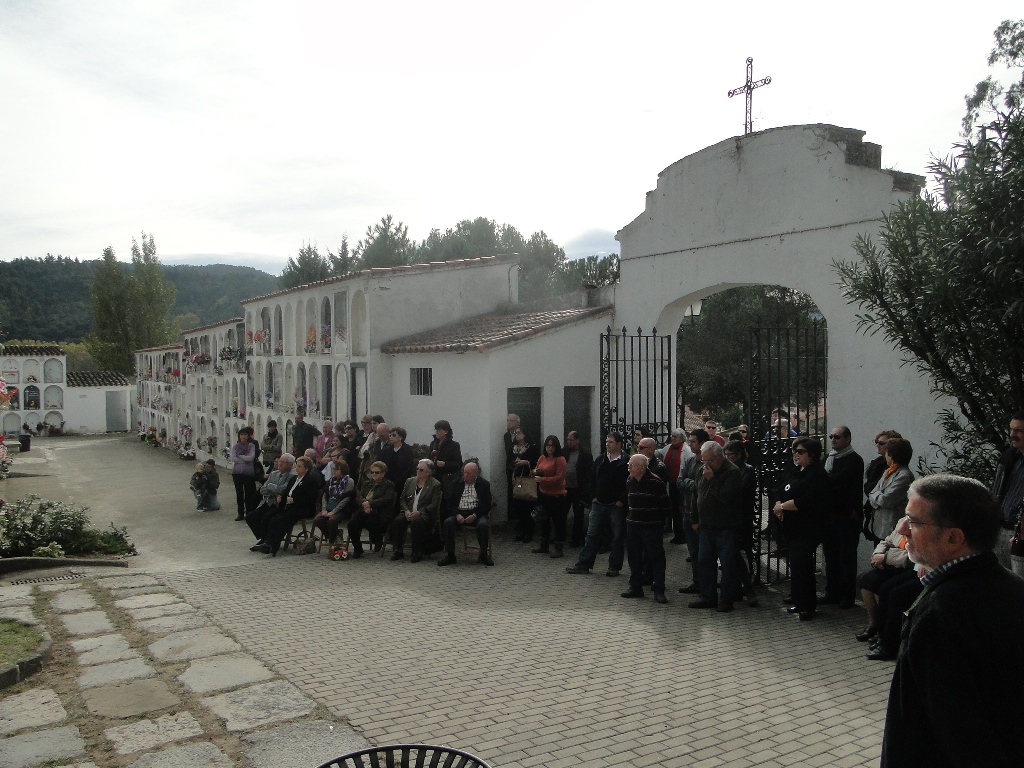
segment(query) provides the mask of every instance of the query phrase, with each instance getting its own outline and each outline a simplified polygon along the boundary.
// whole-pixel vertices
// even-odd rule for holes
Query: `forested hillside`
[[[49,255],[41,259],[19,259],[0,263],[0,328],[8,339],[36,339],[60,342],[78,342],[84,339],[92,325],[91,298],[90,291],[94,267],[100,261],[84,261]],[[172,318],[184,316],[185,326],[206,324],[241,315],[239,300],[275,291],[277,277],[250,267],[224,265],[194,266],[185,265],[169,266],[163,266],[166,280],[177,288],[177,299],[171,311]]]

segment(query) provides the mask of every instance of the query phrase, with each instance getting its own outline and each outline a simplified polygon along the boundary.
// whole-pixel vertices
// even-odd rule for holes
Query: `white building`
[[[109,372],[67,373],[65,352],[57,345],[0,345],[0,372],[10,388],[17,390],[0,422],[4,434],[17,434],[25,425],[38,434],[40,424],[44,430],[59,430],[83,433],[99,433],[111,431],[125,431],[129,428],[128,411],[130,383],[126,376]]]
[[[479,458],[486,476],[500,488],[504,481],[503,428],[507,410],[517,410],[537,441],[548,433],[564,436],[568,424],[588,435],[598,432],[594,390],[598,375],[597,336],[608,324],[611,306],[585,306],[597,300],[596,295],[581,294],[542,305],[518,305],[518,262],[512,257],[484,258],[370,270],[243,301],[245,317],[185,331],[183,344],[137,351],[137,424],[144,432],[152,426],[180,451],[188,444],[200,461],[212,455],[220,460],[242,426],[252,425],[260,437],[273,418],[289,438],[295,408],[304,407],[308,422],[320,427],[325,420],[359,419],[364,413],[383,414],[390,424],[405,427],[411,443],[429,443],[437,419],[449,419],[465,456]]]

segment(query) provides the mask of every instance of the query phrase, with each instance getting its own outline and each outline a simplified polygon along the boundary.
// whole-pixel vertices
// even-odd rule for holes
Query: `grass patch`
[[[13,664],[32,655],[42,640],[42,636],[36,628],[7,619],[0,619],[0,667],[5,667]]]

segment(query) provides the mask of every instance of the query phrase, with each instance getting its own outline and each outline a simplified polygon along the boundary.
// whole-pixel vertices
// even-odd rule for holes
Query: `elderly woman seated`
[[[267,532],[264,543],[255,550],[276,556],[282,541],[294,524],[300,520],[313,518],[316,514],[316,502],[322,489],[310,458],[304,456],[296,459],[295,466],[296,475],[287,488],[278,498],[277,508],[265,525]]]
[[[393,521],[396,497],[396,491],[393,484],[385,476],[388,466],[381,461],[373,461],[369,467],[369,479],[357,492],[357,501],[348,527],[349,535],[353,548],[352,558],[356,559],[361,558],[364,554],[361,539],[364,527],[368,532],[373,551],[377,552],[381,550],[385,526]]]
[[[394,518],[389,529],[394,548],[392,560],[404,559],[404,541],[406,529],[412,527],[412,547],[411,562],[419,562],[430,550],[430,536],[433,526],[438,519],[443,492],[441,482],[433,476],[434,464],[429,458],[418,461],[414,477],[406,481],[400,497],[400,511]]]
[[[863,600],[868,616],[868,626],[856,636],[861,643],[870,640],[878,634],[881,621],[879,614],[878,593],[883,584],[901,574],[906,574],[913,566],[906,549],[907,538],[895,530],[875,547],[870,561],[871,569],[860,576],[858,582]]]
[[[323,538],[332,545],[335,543],[341,522],[351,515],[356,493],[355,482],[349,474],[349,465],[343,460],[336,460],[331,465],[331,476],[324,489],[323,507],[313,519],[313,527],[321,531]]]

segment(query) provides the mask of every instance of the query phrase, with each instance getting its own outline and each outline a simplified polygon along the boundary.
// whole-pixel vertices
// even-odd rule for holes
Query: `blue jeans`
[[[626,545],[630,570],[630,589],[643,592],[644,567],[651,568],[652,578],[652,588],[655,594],[665,593],[665,570],[666,564],[663,537],[662,525],[649,525],[626,522]]]
[[[221,507],[215,491],[211,493],[197,490],[193,492],[197,502],[197,509],[219,510]]]
[[[614,504],[606,505],[594,501],[591,506],[588,529],[585,542],[578,559],[577,566],[589,568],[593,568],[595,563],[603,521],[608,520],[611,526],[612,534],[611,550],[609,555],[608,568],[612,570],[621,570],[624,558],[624,530],[626,513],[625,509]]]
[[[719,602],[716,588],[717,576],[717,563],[721,561],[722,575],[722,586],[721,603],[732,603],[740,597],[738,574],[738,554],[735,537],[735,532],[731,529],[707,529],[702,525],[699,532],[698,570],[699,574],[700,600],[714,604]]]

